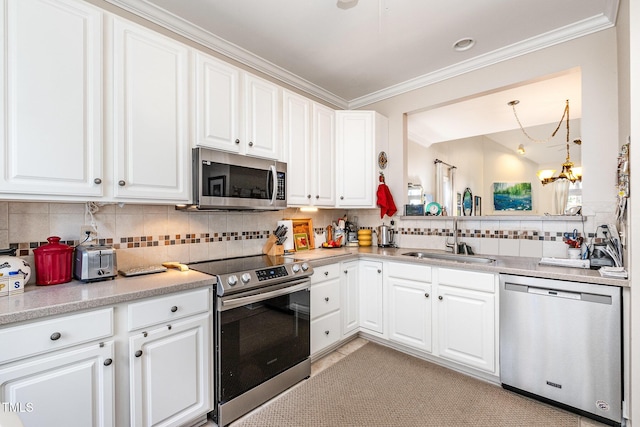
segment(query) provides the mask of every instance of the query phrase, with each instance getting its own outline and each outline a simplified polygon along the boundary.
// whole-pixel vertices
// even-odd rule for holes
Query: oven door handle
[[[221,311],[227,310],[242,306],[249,304],[255,303],[302,290],[310,289],[310,280],[305,280],[297,284],[276,290],[264,293],[242,297],[231,298],[226,300],[221,300]]]

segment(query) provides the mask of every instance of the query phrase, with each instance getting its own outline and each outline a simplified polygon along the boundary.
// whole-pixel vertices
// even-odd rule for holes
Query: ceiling
[[[580,120],[582,111],[581,74],[579,69],[572,69],[560,74],[546,77],[514,87],[505,88],[435,108],[408,114],[407,129],[409,139],[427,147],[431,144],[479,136],[484,136],[502,145],[509,151],[516,152],[519,145],[523,145],[525,149],[524,157],[538,165],[560,165],[566,158],[566,124],[564,120],[555,136],[550,138],[562,118],[566,100],[570,100],[570,141],[580,138]],[[570,143],[570,155],[576,164],[581,164],[581,145]],[[526,132],[535,142],[528,138],[520,129],[512,107],[507,104],[513,100],[521,101],[515,106],[518,117]]]
[[[155,22],[238,61],[342,108],[356,108],[497,62],[614,26],[619,0],[481,0],[222,0],[106,0]],[[475,46],[463,52],[453,50],[453,44],[463,38],[474,38]]]

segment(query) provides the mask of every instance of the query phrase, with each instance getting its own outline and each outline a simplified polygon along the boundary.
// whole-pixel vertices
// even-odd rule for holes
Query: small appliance
[[[208,210],[281,210],[287,208],[286,187],[287,164],[278,161],[234,154],[199,147],[192,150],[192,205],[175,207],[179,209]]]
[[[395,247],[394,239],[395,235],[395,231],[392,226],[388,226],[383,223],[383,224],[377,227],[376,231],[378,246],[381,247]],[[393,226],[393,220],[392,223]]]
[[[74,277],[79,280],[87,282],[111,279],[117,275],[117,266],[115,250],[111,246],[105,245],[82,245],[75,248]]]

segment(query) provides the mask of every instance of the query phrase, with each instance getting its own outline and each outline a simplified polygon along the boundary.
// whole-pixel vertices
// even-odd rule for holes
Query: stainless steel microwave
[[[287,208],[286,190],[287,164],[273,160],[256,158],[199,147],[193,149],[192,164],[193,186],[193,208],[204,210],[280,210]]]

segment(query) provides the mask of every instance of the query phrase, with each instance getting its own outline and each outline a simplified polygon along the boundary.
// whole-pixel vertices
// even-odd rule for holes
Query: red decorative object
[[[34,255],[36,275],[36,285],[51,285],[65,283],[71,281],[72,273],[72,260],[73,248],[67,245],[59,243],[61,237],[55,236],[47,237],[49,243],[34,249]]]

